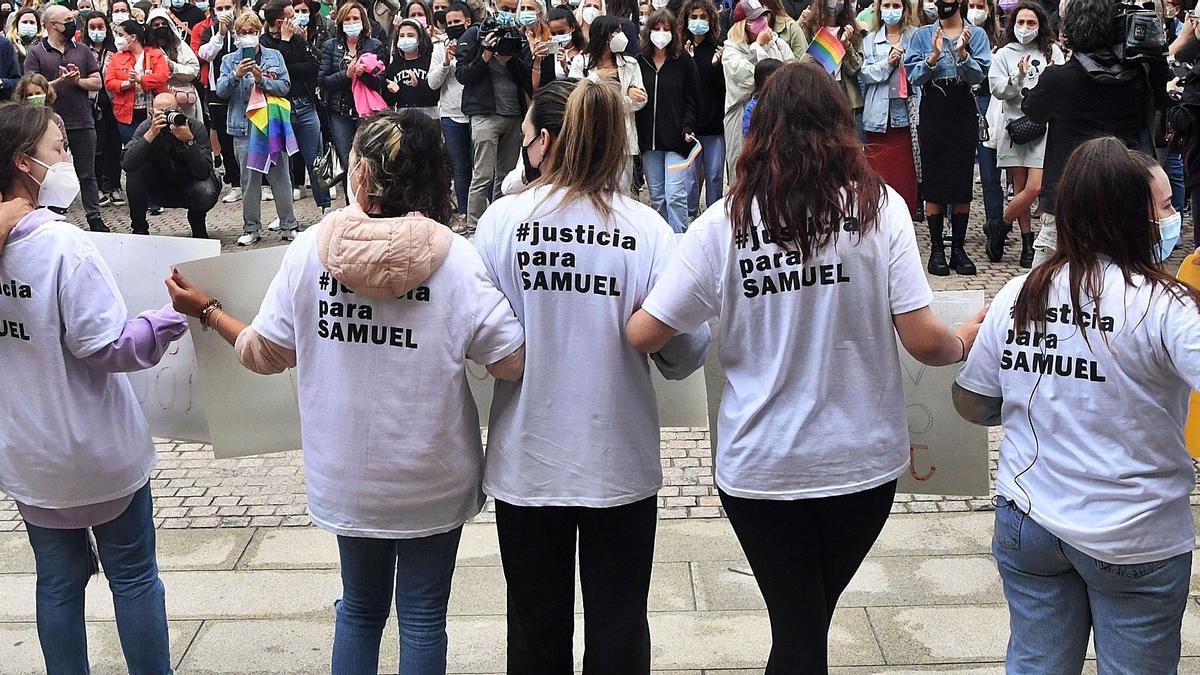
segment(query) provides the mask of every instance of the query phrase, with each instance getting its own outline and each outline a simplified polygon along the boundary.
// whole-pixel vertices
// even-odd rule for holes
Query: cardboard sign
[[[962,365],[935,368],[920,364],[899,345],[909,431],[910,463],[908,471],[900,478],[898,492],[937,495],[988,495],[990,484],[987,429],[964,421],[953,408],[950,388]],[[984,305],[984,291],[936,291],[931,308],[941,321],[952,328],[977,314]],[[715,468],[720,400],[727,381],[717,355],[717,327],[714,323],[712,329],[714,337],[704,369],[708,395],[708,412],[711,446]]]
[[[1190,398],[1190,407],[1185,430],[1185,437],[1190,455],[1194,458],[1200,458],[1200,392],[1193,391]],[[1193,253],[1186,258],[1180,268],[1177,277],[1181,280],[1196,288],[1200,288],[1200,265],[1195,264],[1197,260],[1197,254]]]
[[[174,265],[187,261],[218,256],[220,252],[220,241],[174,237],[103,233],[91,233],[91,240],[111,270],[131,317],[144,311],[160,309],[171,302],[164,283]],[[206,442],[210,439],[203,398],[198,387],[193,341],[190,331],[172,345],[157,366],[127,374],[153,435],[161,438]]]

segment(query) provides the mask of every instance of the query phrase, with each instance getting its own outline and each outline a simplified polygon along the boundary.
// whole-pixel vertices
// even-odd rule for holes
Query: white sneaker
[[[279,231],[281,228],[281,226],[279,218],[275,218],[269,225],[268,223],[267,229],[271,231]]]
[[[272,191],[270,187],[264,186],[261,192],[262,199],[266,201],[273,201],[274,199]]]
[[[304,187],[293,188],[293,200],[294,202],[302,200],[306,195],[306,191]]]
[[[240,187],[235,187],[230,189],[228,193],[223,197],[222,202],[228,204],[235,203],[242,200],[243,192]]]
[[[241,236],[237,241],[237,246],[248,246],[257,243],[261,238],[261,234],[257,231],[255,232],[247,233]]]
[[[297,234],[297,229],[291,229],[289,230],[284,230],[282,233],[282,240],[286,242],[291,242],[296,238]]]
[[[329,190],[329,192],[331,200],[335,200],[337,196],[337,188],[332,186]]]

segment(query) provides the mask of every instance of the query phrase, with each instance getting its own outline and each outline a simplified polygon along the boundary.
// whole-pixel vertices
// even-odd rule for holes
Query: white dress
[[[1024,93],[1035,87],[1042,72],[1050,65],[1062,64],[1065,58],[1057,45],[1052,45],[1052,55],[1049,63],[1036,44],[1024,45],[1014,42],[998,50],[993,56],[988,76],[990,93],[1000,103],[1000,113],[991,130],[997,154],[997,166],[1001,168],[1011,167],[1042,168],[1046,143],[1046,135],[1034,141],[1020,145],[1012,143],[1007,128],[1008,123],[1024,115],[1021,109]],[[1024,75],[1020,74],[1019,63],[1025,55],[1030,55],[1030,65]]]

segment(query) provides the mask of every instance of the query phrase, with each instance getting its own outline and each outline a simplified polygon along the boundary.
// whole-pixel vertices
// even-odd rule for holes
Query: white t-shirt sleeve
[[[1179,300],[1172,297],[1163,316],[1161,334],[1163,344],[1176,370],[1184,381],[1194,390],[1200,390],[1200,314],[1195,303],[1189,299]]]
[[[660,273],[656,273],[656,282],[641,308],[678,332],[691,333],[719,313],[720,301],[718,290],[720,268],[713,256],[714,222],[725,224],[724,218],[702,217],[693,224],[680,240],[675,252]],[[709,209],[709,214],[720,213],[720,209]]]
[[[1010,281],[996,296],[981,326],[966,363],[955,380],[963,388],[980,395],[992,397],[1003,397],[1000,374],[1000,362],[1004,339],[1010,326],[1010,313],[1014,298],[1024,284],[1025,276]]]
[[[127,309],[109,269],[94,247],[87,243],[81,253],[81,258],[75,268],[66,272],[67,276],[59,289],[59,307],[64,332],[63,337],[65,346],[77,358],[82,359],[90,356],[114,341],[121,335],[128,318]]]
[[[475,310],[473,316],[474,323],[471,340],[467,348],[467,355],[472,361],[485,366],[497,362],[515,352],[524,342],[523,329],[506,297],[501,293],[487,276],[481,265],[475,282],[477,288]]]
[[[915,232],[907,206],[904,200],[889,186],[886,190],[886,201],[881,215],[883,220],[879,225],[889,236],[890,254],[888,276],[890,306],[893,315],[906,313],[931,305],[933,298],[933,293],[924,274],[916,240]]]
[[[292,276],[296,257],[292,252],[299,249],[293,245],[285,255],[280,267],[268,288],[258,313],[252,324],[252,328],[265,338],[286,349],[296,350],[296,335],[294,323],[294,293]]]

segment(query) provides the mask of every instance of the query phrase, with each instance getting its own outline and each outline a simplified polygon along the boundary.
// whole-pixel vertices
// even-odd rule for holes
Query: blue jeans
[[[314,170],[314,163],[320,156],[323,149],[323,141],[320,122],[316,109],[311,101],[296,101],[292,110],[292,124],[295,135],[313,190],[313,201],[320,207],[330,206],[331,200],[328,190],[320,189]],[[294,182],[298,188],[303,185],[302,177]]]
[[[379,539],[338,536],[344,597],[335,603],[336,619],[331,671],[340,675],[378,673],[380,640],[391,610],[393,590],[395,595],[400,637],[400,675],[445,674],[447,649],[446,616],[457,551],[462,530],[461,526],[447,533],[412,539]]]
[[[471,140],[471,129],[469,123],[460,123],[444,116],[440,121],[444,138],[451,163],[453,172],[453,185],[459,214],[465,215],[467,211],[467,205],[473,166],[473,158]]]
[[[348,164],[349,154],[351,150],[354,137],[358,127],[358,120],[338,113],[330,111],[328,123],[331,139],[343,170],[348,178],[350,168]],[[346,179],[343,179],[343,195],[349,205],[349,196],[346,187]]]
[[[724,135],[702,135],[697,137],[702,146],[702,151],[691,171],[691,187],[688,198],[688,207],[690,213],[698,212],[701,183],[698,174],[698,169],[703,168],[703,183],[705,190],[706,208],[711,206],[722,197],[724,186],[723,178],[724,174],[725,150]]]
[[[1006,660],[1008,673],[1065,675],[1082,671],[1089,635],[1093,631],[1099,674],[1135,673],[1176,674],[1181,652],[1181,628],[1188,597],[1192,553],[1187,553],[1156,562],[1123,565],[1106,563],[1090,557],[1057,538],[1002,497],[998,498],[993,546],[1010,612],[1011,633]]]
[[[1002,219],[1005,205],[1005,194],[1000,182],[1001,174],[997,166],[997,154],[995,149],[985,147],[980,141],[977,146],[977,160],[980,176],[986,219],[990,221]],[[990,101],[990,97],[977,97],[977,103],[981,115],[985,115]]]
[[[118,633],[127,667],[131,675],[158,675],[171,672],[164,588],[159,578],[156,558],[150,487],[148,481],[135,495],[126,510],[114,520],[92,528],[101,562],[113,596]],[[93,569],[87,529],[48,529],[26,523],[28,537],[35,556],[37,580],[36,597],[36,616],[38,635],[48,675],[89,673],[86,632],[84,619],[85,589]]]
[[[1170,181],[1172,189],[1172,204],[1176,211],[1182,211],[1185,202],[1186,192],[1184,180],[1184,168],[1181,154],[1177,152],[1167,152],[1164,164],[1164,169]]]
[[[668,171],[667,166],[684,162],[687,158],[677,153],[666,151],[654,150],[641,153],[642,163],[652,207],[664,218],[676,233],[684,232],[689,222],[687,201],[690,190],[690,180],[691,171]]]

